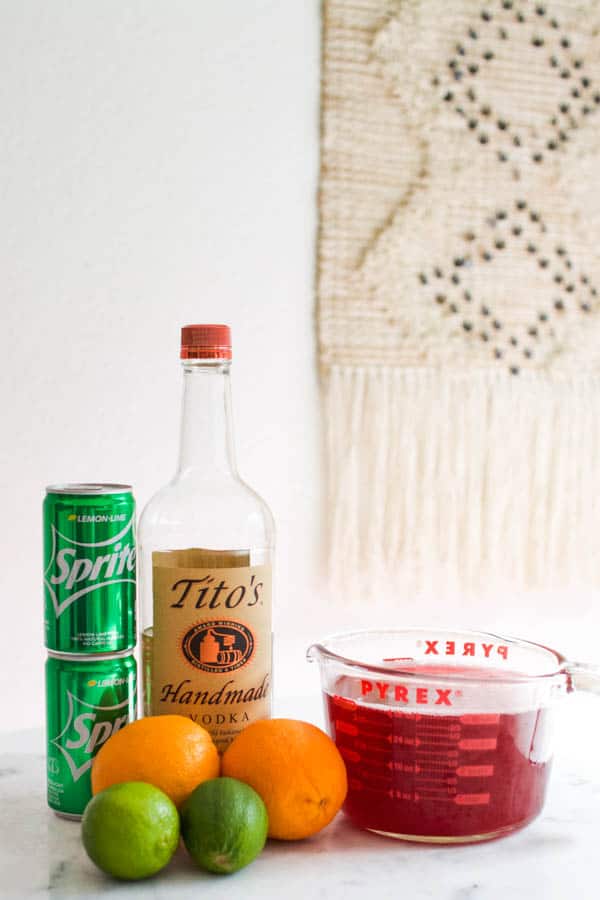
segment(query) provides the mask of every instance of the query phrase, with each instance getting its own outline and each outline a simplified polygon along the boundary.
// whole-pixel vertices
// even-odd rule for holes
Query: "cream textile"
[[[600,5],[596,2],[530,2],[526,0],[325,0],[319,267],[319,343],[327,440],[331,563],[337,583],[386,577],[400,588],[437,589],[450,583],[465,591],[501,581],[514,586],[599,585],[600,487]]]

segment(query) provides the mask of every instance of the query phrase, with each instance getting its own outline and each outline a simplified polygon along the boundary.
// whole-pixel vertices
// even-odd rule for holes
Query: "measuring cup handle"
[[[569,677],[571,690],[584,691],[600,694],[600,666],[574,662],[570,663],[566,666],[566,673]]]

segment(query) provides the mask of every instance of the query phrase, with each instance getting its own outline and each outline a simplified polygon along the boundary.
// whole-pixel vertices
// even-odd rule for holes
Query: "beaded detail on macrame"
[[[555,153],[600,105],[600,92],[585,73],[585,61],[572,54],[570,37],[562,32],[559,21],[548,14],[546,4],[536,4],[528,18],[513,0],[500,0],[501,10],[511,16],[503,16],[500,24],[489,5],[480,10],[480,27],[468,27],[464,41],[455,45],[455,53],[446,63],[454,86],[449,86],[446,79],[435,76],[431,86],[441,90],[443,101],[450,104],[479,143],[495,152],[498,162],[512,167],[512,177],[519,182],[522,177],[521,157],[528,154],[533,164],[543,165],[545,152]],[[433,298],[447,314],[460,316],[463,330],[474,338],[489,343],[495,360],[504,360],[507,351],[518,347],[525,360],[534,360],[537,343],[545,334],[554,338],[553,318],[571,308],[584,314],[598,310],[597,289],[583,272],[577,274],[565,246],[547,247],[544,238],[547,228],[541,215],[528,207],[527,200],[519,200],[510,211],[500,209],[485,222],[487,227],[479,234],[469,230],[464,233],[465,243],[474,247],[452,261],[453,271],[446,276],[446,290],[435,289]],[[531,47],[545,52],[550,48],[548,63],[557,77],[571,85],[557,103],[556,115],[551,118],[552,134],[532,146],[486,103],[480,104],[473,82],[484,66],[493,64],[495,55],[487,43],[489,29],[495,29],[494,38],[509,41],[512,24],[516,27],[527,26],[531,29]],[[548,306],[539,310],[527,329],[527,341],[509,333],[503,335],[503,323],[484,302],[478,305],[469,290],[460,290],[461,280],[459,270],[480,262],[489,263],[512,242],[519,241],[548,277]],[[436,265],[430,274],[419,272],[419,281],[424,286],[444,279],[444,273]],[[520,368],[512,352],[510,372],[517,375]]]
[[[443,361],[444,352],[427,352],[428,341],[435,345],[434,311],[447,339],[459,339],[461,350],[447,350],[448,361],[477,347],[477,363],[503,367],[515,375],[526,368],[554,367],[566,348],[576,343],[572,333],[584,334],[590,320],[600,327],[596,247],[579,211],[561,184],[563,162],[570,153],[571,171],[579,137],[595,126],[600,105],[600,70],[590,63],[576,31],[572,32],[552,4],[518,0],[503,0],[469,7],[473,14],[465,18],[465,6],[452,19],[452,4],[433,4],[452,26],[444,56],[423,60],[423,77],[404,67],[399,50],[402,40],[411,43],[424,7],[400,0],[397,13],[373,37],[373,57],[379,74],[407,122],[407,140],[420,149],[419,171],[405,197],[366,248],[356,272],[372,299],[372,311],[387,316],[387,326],[409,337],[411,308],[416,298],[421,305],[413,337],[423,337],[423,360]],[[428,243],[427,259],[419,258],[410,279],[405,279],[414,257],[403,260],[402,277],[398,277],[406,231],[420,234],[422,243]],[[454,234],[440,234],[446,211],[438,207],[456,207]],[[448,171],[439,176],[440,151],[434,144],[448,140]],[[488,181],[468,195],[471,160],[474,179],[480,175]],[[510,284],[511,258],[519,260],[519,285]],[[528,96],[528,58],[535,69],[534,89]],[[504,285],[506,302],[497,295]],[[422,211],[432,208],[428,223]],[[438,48],[445,36],[436,35]]]

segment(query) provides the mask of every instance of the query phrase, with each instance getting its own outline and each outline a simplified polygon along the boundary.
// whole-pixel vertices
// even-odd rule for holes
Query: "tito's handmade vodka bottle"
[[[185,714],[209,730],[221,751],[247,724],[270,715],[271,647],[271,570],[274,536],[272,515],[263,500],[240,479],[236,468],[232,430],[230,388],[231,344],[229,327],[222,325],[193,325],[182,328],[181,355],[184,377],[184,387],[179,464],[174,479],[152,498],[142,513],[139,530],[139,547],[141,555],[142,637],[145,715]]]

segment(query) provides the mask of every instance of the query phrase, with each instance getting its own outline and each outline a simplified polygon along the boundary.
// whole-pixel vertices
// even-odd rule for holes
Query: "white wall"
[[[416,598],[391,585],[392,613],[378,593],[349,610],[344,597],[327,595],[321,565],[321,453],[314,331],[314,275],[318,157],[320,0],[61,0],[0,0],[0,260],[2,324],[0,335],[2,433],[0,619],[1,730],[42,724],[43,704],[41,507],[44,485],[56,481],[109,480],[132,482],[140,507],[171,474],[175,463],[180,397],[179,326],[190,321],[225,321],[232,325],[235,345],[234,402],[240,471],[270,503],[278,524],[276,693],[316,691],[316,673],[302,661],[307,639],[328,631],[376,621],[436,623],[460,620],[475,627],[503,627],[598,662],[599,597],[499,597],[495,604],[456,611],[436,597]]]
[[[319,527],[320,467],[313,311],[318,153],[319,0],[77,0],[1,0],[0,5],[0,119],[2,328],[0,332],[2,435],[0,672],[2,679],[2,729],[41,724],[43,709],[41,506],[45,484],[65,480],[113,480],[133,483],[140,507],[171,474],[175,462],[180,397],[179,326],[191,321],[225,321],[232,325],[235,357],[233,389],[240,472],[269,501],[278,523],[278,621],[283,632],[293,630],[298,610],[319,580]]]

